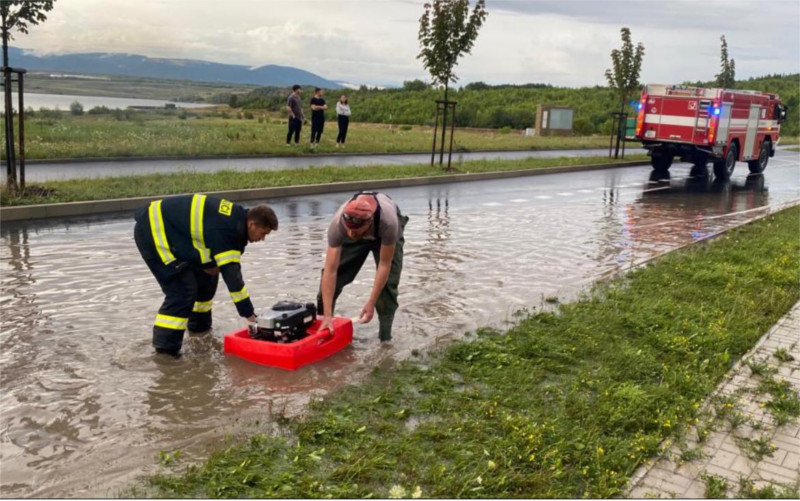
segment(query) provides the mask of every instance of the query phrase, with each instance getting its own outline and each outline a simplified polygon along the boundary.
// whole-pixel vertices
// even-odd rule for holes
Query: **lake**
[[[180,108],[199,108],[213,106],[212,104],[198,103],[174,102],[162,100],[106,97],[26,93],[24,97],[24,105],[26,109],[30,107],[37,111],[42,107],[53,109],[57,107],[61,110],[69,110],[70,104],[76,101],[82,104],[85,110],[101,106],[105,106],[112,109],[117,108],[124,109],[130,106],[163,107],[166,103],[171,103]],[[17,93],[12,91],[13,109],[17,108],[18,100]]]

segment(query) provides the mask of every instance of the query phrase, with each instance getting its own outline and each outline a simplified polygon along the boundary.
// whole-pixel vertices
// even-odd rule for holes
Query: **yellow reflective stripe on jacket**
[[[149,209],[149,216],[152,235],[156,249],[164,264],[168,264],[176,260],[170,249],[166,234],[165,227],[162,215],[161,206],[162,200],[151,202]]]
[[[237,303],[244,300],[249,298],[249,294],[248,293],[246,285],[241,291],[236,292],[232,292],[230,293],[234,303]]]
[[[170,329],[181,330],[186,330],[188,322],[188,318],[184,318],[171,316],[162,314],[158,314],[155,321],[155,325],[161,327]]]
[[[212,310],[213,299],[205,302],[197,301],[194,303],[193,312],[208,312]]]
[[[241,252],[234,250],[230,250],[215,255],[214,258],[217,263],[217,266],[222,266],[234,262],[241,263]]]
[[[199,195],[195,194],[192,200],[190,218],[190,228],[193,246],[198,252],[202,263],[204,264],[211,261],[211,252],[205,245],[204,239],[203,224],[204,209],[206,200],[206,195]]]

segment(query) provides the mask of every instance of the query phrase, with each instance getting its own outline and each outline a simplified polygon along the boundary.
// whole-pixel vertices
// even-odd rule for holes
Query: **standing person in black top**
[[[294,85],[292,88],[292,92],[288,98],[286,107],[289,114],[287,139],[286,140],[287,145],[291,145],[291,138],[293,134],[295,144],[299,144],[300,133],[304,118],[300,99],[301,87],[300,85]]]
[[[325,111],[328,107],[323,98],[324,92],[322,89],[317,87],[314,92],[314,97],[312,97],[310,102],[312,113],[311,144],[312,148],[319,144],[320,138],[324,128],[325,118]]]
[[[241,274],[241,257],[248,242],[262,241],[267,234],[278,229],[278,219],[270,207],[262,204],[249,209],[226,200],[199,194],[170,197],[154,201],[138,210],[135,217],[134,239],[142,257],[166,296],[157,314],[153,329],[153,345],[158,353],[166,353],[177,357],[182,346],[184,330],[199,332],[210,330],[212,321],[211,312],[213,300],[221,273],[239,315],[256,326],[255,310]]]
[[[336,148],[344,147],[350,119],[351,112],[346,95],[341,95],[336,105],[336,109],[338,122],[338,134]]]

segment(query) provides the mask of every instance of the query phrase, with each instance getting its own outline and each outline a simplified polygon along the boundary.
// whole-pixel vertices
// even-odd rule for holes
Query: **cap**
[[[346,227],[352,229],[363,227],[372,217],[378,207],[376,199],[371,195],[360,195],[346,204],[343,213],[343,219]]]

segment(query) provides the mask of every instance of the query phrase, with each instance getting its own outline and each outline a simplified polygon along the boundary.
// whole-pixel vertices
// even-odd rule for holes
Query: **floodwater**
[[[113,496],[140,474],[155,471],[159,451],[181,450],[186,460],[201,458],[228,434],[262,429],[274,413],[299,413],[310,398],[364,378],[374,367],[410,356],[411,349],[426,351],[484,325],[503,327],[521,307],[540,307],[548,297],[570,298],[593,279],[800,199],[800,161],[797,154],[778,153],[763,177],[745,177],[746,166],[739,165],[732,181],[721,183],[689,177],[689,165],[674,165],[670,180],[653,179],[647,167],[387,190],[411,219],[406,230],[406,254],[393,344],[379,345],[376,324],[357,326],[353,346],[326,360],[292,373],[255,365],[222,354],[222,335],[242,325],[222,283],[214,309],[215,327],[210,334],[186,339],[183,358],[174,360],[152,355],[150,325],[163,296],[138,255],[133,240],[130,214],[3,226],[0,241],[2,327],[0,361],[0,495],[7,497],[76,497]],[[282,299],[313,300],[318,284],[329,218],[349,194],[270,200],[281,221],[281,229],[262,243],[249,245],[243,261],[245,280],[258,309]],[[338,314],[355,317],[367,295],[375,268],[367,266],[341,297]]]
[[[168,103],[173,104],[179,108],[199,108],[213,106],[214,104],[182,102],[177,102],[162,100],[131,98],[96,96],[86,96],[55,94],[45,94],[24,92],[24,108],[32,108],[37,112],[40,108],[68,110],[71,104],[76,101],[82,104],[86,111],[96,107],[104,106],[113,109],[119,108],[124,109],[131,106],[158,107],[162,108]],[[12,92],[12,104],[15,111],[18,106],[18,96],[16,92]]]

